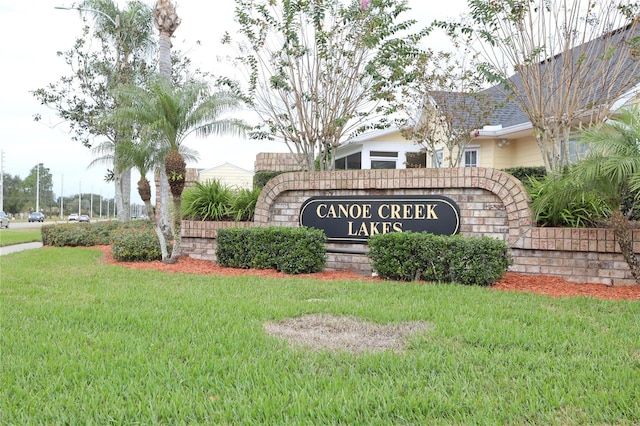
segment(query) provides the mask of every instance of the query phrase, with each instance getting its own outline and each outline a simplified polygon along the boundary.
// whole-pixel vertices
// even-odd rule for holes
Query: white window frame
[[[370,168],[373,169],[373,163],[377,161],[380,162],[393,162],[394,164],[393,169],[398,169],[398,160],[400,157],[399,152],[395,151],[388,151],[386,150],[382,151],[377,149],[369,151],[370,159]],[[377,153],[380,152],[388,152],[396,155],[394,156],[371,155],[373,153]]]
[[[464,150],[463,155],[463,166],[466,167],[479,167],[479,163],[480,163],[479,159],[480,151],[478,147],[469,147]],[[475,153],[475,164],[468,164],[467,161],[467,153]]]

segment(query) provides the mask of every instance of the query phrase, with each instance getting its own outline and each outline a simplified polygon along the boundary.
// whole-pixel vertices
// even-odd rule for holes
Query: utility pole
[[[0,211],[4,211],[3,205],[4,193],[4,185],[3,181],[4,171],[4,153],[1,149],[0,152]]]
[[[63,173],[61,176],[61,186],[60,205],[60,219],[63,220],[64,220],[64,200],[63,181]]]
[[[39,180],[40,178],[39,173],[40,167],[40,163],[38,163],[37,166],[36,188],[36,204],[35,211],[38,212],[40,211],[39,204],[40,193]]]

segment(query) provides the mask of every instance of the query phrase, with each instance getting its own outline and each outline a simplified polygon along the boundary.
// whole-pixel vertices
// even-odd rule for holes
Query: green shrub
[[[542,179],[529,178],[527,188],[532,201],[531,208],[538,226],[565,227],[595,227],[609,216],[610,211],[605,202],[594,194],[575,190],[575,185],[571,180],[550,176]],[[558,196],[558,194],[571,194],[576,194],[570,197],[564,196]]]
[[[277,176],[284,173],[288,173],[285,171],[262,171],[254,173],[253,181],[253,185],[254,189],[262,189],[266,185],[268,181]]]
[[[506,242],[488,237],[474,238],[466,238],[457,234],[457,236],[448,237],[448,246],[445,253],[448,266],[450,281],[466,285],[490,286],[501,278],[512,263]]]
[[[158,238],[153,227],[149,226],[131,227],[123,227],[114,232],[112,236],[111,250],[113,258],[119,261],[147,261],[162,260],[162,255]]]
[[[194,186],[187,189],[183,192],[181,208],[182,208],[182,217],[186,219],[215,221],[232,219],[232,205],[234,198],[234,192],[219,180],[215,179],[204,183],[196,182]]]
[[[251,266],[253,250],[245,243],[251,239],[251,228],[237,227],[227,228],[217,230],[216,237],[216,255],[217,261],[220,265],[229,267],[249,269]]]
[[[501,170],[510,174],[521,181],[525,186],[528,182],[529,178],[544,179],[547,175],[545,166],[537,166],[533,167],[520,167],[508,168]]]
[[[245,221],[249,221],[253,220],[256,205],[261,189],[256,189],[252,190],[244,189],[237,190],[227,186],[217,179],[203,183],[196,182],[194,186],[185,190],[182,197],[181,214],[184,219],[208,221],[222,221],[226,220]]]
[[[231,213],[235,221],[252,221],[254,216],[257,201],[261,192],[261,189],[255,189],[251,190],[247,189],[240,189],[235,195],[234,199],[232,200]]]
[[[240,268],[275,269],[289,274],[310,273],[322,271],[326,265],[326,236],[322,231],[304,227],[264,227],[242,228],[238,227],[221,229],[217,231],[217,244],[216,255],[218,263],[223,266]]]
[[[48,225],[42,226],[42,240],[44,245],[53,246],[80,246],[111,245],[113,258],[119,261],[148,261],[161,259],[160,244],[151,221],[137,220],[124,223],[116,221],[109,221],[93,223],[79,223]]]
[[[511,259],[506,242],[485,237],[479,238],[456,236],[439,236],[426,233],[404,233],[374,234],[369,240],[369,249],[368,256],[372,261],[372,268],[383,278],[404,281],[423,280],[433,282],[455,282],[467,285],[491,285],[502,277],[511,263]]]
[[[107,222],[87,223],[70,223],[46,225],[42,227],[42,241],[44,245],[61,247],[64,246],[83,246],[106,245],[110,244],[110,236],[113,231],[118,228],[119,224],[117,221],[105,221]]]
[[[373,260],[372,265],[379,275],[388,279],[407,281],[417,280],[438,281],[445,273],[441,270],[444,264],[440,259],[445,250],[445,238],[430,234],[405,232],[407,233],[390,233],[381,238],[376,235],[372,236],[369,241],[369,257]]]

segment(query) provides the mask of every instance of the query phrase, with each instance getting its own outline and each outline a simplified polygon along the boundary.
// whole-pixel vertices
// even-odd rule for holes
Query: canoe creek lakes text
[[[453,201],[444,196],[432,196],[376,197],[312,197],[301,206],[300,221],[301,225],[322,229],[325,233],[329,241],[345,241],[364,242],[370,235],[411,231],[416,232],[425,231],[437,234],[447,234],[451,235],[457,232],[459,225],[459,209]]]
[[[384,203],[379,205],[375,208],[370,204],[335,204],[319,203],[316,208],[316,214],[318,218],[325,219],[346,219],[348,226],[347,236],[370,236],[379,233],[398,232],[402,232],[403,228],[403,222],[398,220],[437,220],[436,204],[394,204]],[[372,208],[376,215],[379,220],[373,220]],[[354,226],[355,223],[360,225]]]

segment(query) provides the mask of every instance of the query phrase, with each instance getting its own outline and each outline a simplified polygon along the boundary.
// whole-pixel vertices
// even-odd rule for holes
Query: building
[[[532,69],[544,78],[534,101],[551,105],[545,110],[552,110],[559,114],[570,110],[580,112],[569,119],[571,131],[568,136],[555,136],[567,146],[568,161],[578,160],[583,148],[577,142],[577,128],[603,120],[611,111],[635,100],[640,90],[640,61],[638,57],[638,37],[631,37],[639,31],[635,23],[585,43],[569,51],[533,65]],[[485,126],[460,126],[468,130],[471,138],[464,148],[459,165],[465,167],[483,167],[499,169],[522,167],[544,166],[545,162],[528,115],[521,108],[522,103],[517,103],[505,94],[501,86],[494,86],[479,93],[494,102],[497,107],[486,120]],[[439,167],[446,165],[445,156],[449,155],[443,144],[430,152],[425,153],[423,146],[404,138],[399,127],[367,133],[346,141],[336,151],[335,169],[401,169],[409,167]],[[437,117],[436,110],[444,92],[431,92],[431,105],[424,109],[421,121],[434,120],[426,117]],[[580,67],[585,52],[604,57],[600,69]],[[523,87],[523,75],[517,73],[510,77],[510,84],[516,87]],[[461,93],[448,93],[449,98],[456,100],[452,103],[467,102]],[[462,120],[459,116],[453,120],[453,127]],[[588,89],[581,86],[576,82],[586,82]],[[569,62],[573,64],[573,68],[562,68]],[[613,79],[613,84],[608,85],[607,76]],[[611,45],[617,47],[612,53]],[[569,94],[556,102],[565,93]]]
[[[207,169],[198,170],[197,182],[204,183],[208,181],[218,180],[227,187],[241,189],[252,189],[253,185],[253,178],[254,172],[242,168],[226,162],[218,166]]]

